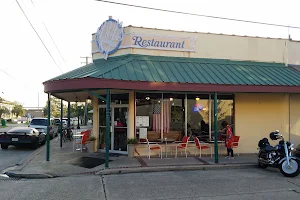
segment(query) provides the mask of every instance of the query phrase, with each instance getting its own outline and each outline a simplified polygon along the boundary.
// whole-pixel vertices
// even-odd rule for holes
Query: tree
[[[25,110],[24,110],[22,105],[20,104],[15,104],[12,110],[12,113],[16,115],[18,117],[19,116],[23,116],[25,112]]]
[[[2,118],[2,115],[5,114],[9,114],[9,109],[8,108],[4,106],[0,106],[0,118]]]
[[[93,110],[93,106],[92,103],[88,103],[87,106],[87,112],[90,112],[88,111]],[[93,119],[93,114],[87,113],[88,118],[87,116],[88,120],[90,119]]]
[[[78,103],[74,103],[76,104],[71,104],[70,111],[71,117],[77,117],[78,121],[78,124],[77,126],[78,128],[81,123],[82,125],[82,121],[84,114],[84,104]],[[81,122],[80,124],[80,120],[81,118]]]
[[[50,110],[51,117],[55,117],[59,118],[61,113],[61,104],[61,100],[55,97],[51,97],[50,100],[51,106],[50,104],[51,112]],[[45,106],[43,110],[45,118],[46,117],[48,116],[48,101],[47,101]],[[67,115],[67,106],[65,105],[63,105],[63,117],[66,117]]]

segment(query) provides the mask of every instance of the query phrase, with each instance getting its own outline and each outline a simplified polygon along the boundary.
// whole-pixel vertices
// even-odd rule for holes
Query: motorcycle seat
[[[276,150],[277,148],[270,145],[269,145],[264,148],[263,149],[264,152],[270,152]]]

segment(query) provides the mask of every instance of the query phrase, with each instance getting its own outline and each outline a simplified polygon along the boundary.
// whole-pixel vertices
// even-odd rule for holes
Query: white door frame
[[[114,150],[114,119],[114,108],[122,108],[127,107],[127,111],[129,105],[127,104],[111,104],[111,127],[110,125],[111,139],[110,145],[111,143],[111,150],[110,148],[109,152],[113,153],[128,154],[128,151],[124,151]],[[106,108],[106,107],[105,103],[104,105],[98,105],[98,125],[99,129],[101,127],[103,128],[107,126],[100,126],[99,115],[100,112],[99,111],[100,108]],[[126,128],[127,130],[127,137],[125,138],[128,138],[128,123]]]

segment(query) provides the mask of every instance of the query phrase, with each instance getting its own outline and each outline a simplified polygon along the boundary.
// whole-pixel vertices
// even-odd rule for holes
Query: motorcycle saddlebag
[[[267,138],[263,138],[263,139],[259,141],[258,146],[261,148],[265,148],[265,147],[270,145],[270,144]]]

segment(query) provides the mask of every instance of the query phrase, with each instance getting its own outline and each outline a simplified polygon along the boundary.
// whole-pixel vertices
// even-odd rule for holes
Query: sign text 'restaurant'
[[[137,45],[143,48],[153,47],[162,48],[169,48],[184,49],[185,41],[180,42],[164,41],[157,40],[153,39],[152,40],[144,39],[140,36],[133,36],[132,38],[134,42],[134,45]]]

